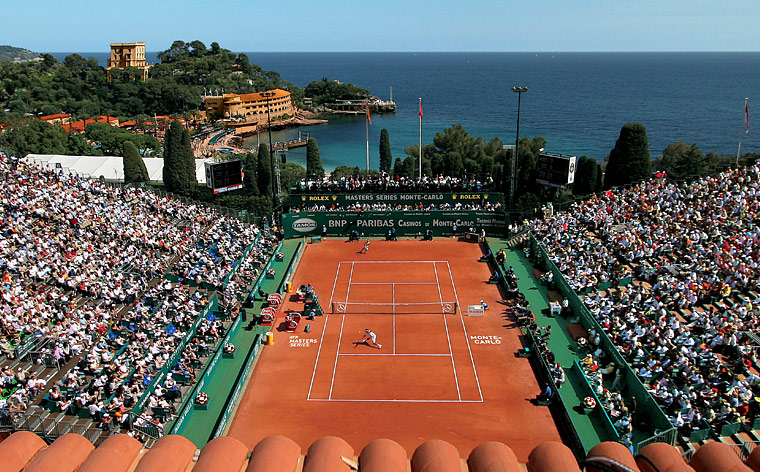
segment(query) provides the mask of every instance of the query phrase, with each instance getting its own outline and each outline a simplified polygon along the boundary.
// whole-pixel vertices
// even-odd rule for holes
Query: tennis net
[[[433,302],[411,303],[380,303],[358,302],[332,302],[332,313],[345,314],[456,314],[458,309],[458,302]]]

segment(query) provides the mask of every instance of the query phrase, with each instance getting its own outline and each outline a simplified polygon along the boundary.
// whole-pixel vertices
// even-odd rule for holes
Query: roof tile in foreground
[[[266,472],[337,472],[357,470],[361,472],[513,472],[528,470],[535,472],[581,472],[580,468],[569,448],[559,442],[546,442],[535,447],[529,456],[527,464],[520,464],[511,448],[499,442],[486,442],[473,449],[467,458],[460,457],[458,450],[448,442],[437,440],[426,441],[413,451],[407,451],[390,439],[378,439],[365,446],[358,456],[348,443],[337,437],[322,437],[311,445],[305,455],[296,443],[284,436],[273,436],[261,440],[252,451],[234,437],[220,437],[210,442],[199,452],[190,441],[180,436],[171,435],[161,438],[151,450],[141,450],[138,441],[124,435],[113,435],[96,449],[83,437],[73,434],[61,436],[48,446],[36,435],[24,431],[15,433],[0,443],[0,472],[59,471],[98,471],[223,472],[227,471]],[[610,470],[609,466],[619,464],[634,472],[760,472],[760,448],[756,448],[744,463],[729,445],[717,442],[710,443],[697,449],[690,463],[686,463],[677,449],[666,444],[656,443],[648,445],[634,458],[626,448],[617,443],[600,443],[590,451],[585,462],[586,472]]]

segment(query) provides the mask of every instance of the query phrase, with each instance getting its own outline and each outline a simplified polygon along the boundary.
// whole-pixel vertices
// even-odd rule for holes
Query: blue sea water
[[[268,70],[277,70],[284,79],[301,86],[322,78],[355,84],[384,99],[389,99],[391,86],[398,108],[395,114],[373,115],[369,131],[371,167],[378,168],[380,129],[388,128],[394,156],[404,157],[404,147],[418,143],[418,97],[423,99],[423,144],[431,143],[435,133],[459,123],[472,134],[488,140],[497,136],[507,143],[514,143],[517,111],[517,95],[510,90],[513,85],[529,86],[530,91],[522,96],[520,136],[543,136],[547,141],[547,151],[604,159],[614,145],[623,124],[636,121],[646,125],[652,157],[657,157],[668,144],[679,141],[697,145],[705,152],[713,151],[725,155],[735,154],[744,123],[744,98],[750,97],[750,134],[743,137],[742,152],[760,152],[760,142],[752,131],[756,107],[753,100],[760,97],[760,53],[314,53],[273,53],[247,52],[250,60]],[[366,143],[364,115],[332,118],[329,124],[303,128],[318,140],[322,158],[327,169],[340,165],[366,166]],[[288,161],[305,163],[305,148],[288,152]],[[288,139],[298,133],[295,129],[272,133],[274,141]],[[81,54],[105,63],[107,53]],[[148,61],[155,61],[155,54],[148,53]],[[61,60],[66,54],[53,54]],[[256,145],[254,136],[248,143]]]

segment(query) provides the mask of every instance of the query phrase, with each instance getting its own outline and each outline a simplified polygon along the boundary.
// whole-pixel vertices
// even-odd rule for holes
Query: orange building
[[[60,113],[56,114],[41,116],[38,119],[42,120],[54,125],[61,125],[70,123],[71,115],[69,114]]]
[[[280,89],[269,90],[271,91],[243,94],[227,94],[204,97],[206,116],[210,118],[227,118],[242,117],[248,122],[254,122],[267,121],[267,102],[272,119],[294,116],[295,112],[292,101],[290,92]]]
[[[120,69],[124,69],[130,67],[140,69],[142,73],[141,79],[145,81],[148,77],[148,71],[151,65],[147,64],[145,56],[145,42],[135,42],[133,43],[112,43],[110,46],[111,50],[111,54],[107,64],[107,72],[113,68]]]

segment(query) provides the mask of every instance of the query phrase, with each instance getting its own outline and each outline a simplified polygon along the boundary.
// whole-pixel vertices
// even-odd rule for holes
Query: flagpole
[[[740,133],[740,136],[736,161],[736,166],[738,169],[741,150],[741,148],[743,135],[748,133],[748,98],[745,98],[745,119],[746,129],[743,125],[742,133]]]
[[[367,175],[368,177],[370,173],[369,166],[369,140],[368,136],[369,116],[369,111],[368,102],[366,102],[367,112],[365,116],[366,139],[366,161]]]
[[[419,180],[421,180],[422,176],[422,132],[421,128],[422,122],[422,110],[421,103],[422,99],[419,97],[419,107],[420,111],[419,116],[419,168],[418,172]]]

